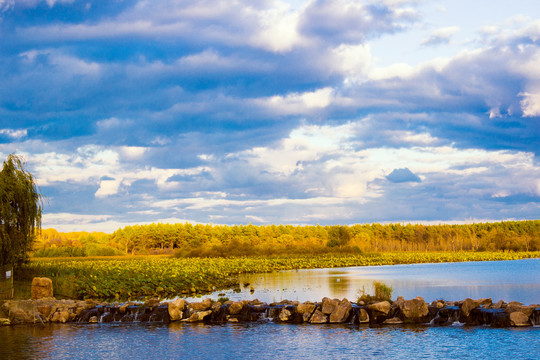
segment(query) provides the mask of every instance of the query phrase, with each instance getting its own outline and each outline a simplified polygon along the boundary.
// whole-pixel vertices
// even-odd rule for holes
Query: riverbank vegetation
[[[52,278],[56,297],[87,298],[114,300],[143,299],[149,297],[171,298],[184,294],[197,294],[221,289],[238,287],[238,275],[249,273],[261,273],[281,270],[357,266],[470,261],[495,260],[512,260],[540,257],[540,252],[395,252],[391,253],[356,254],[331,253],[319,255],[265,256],[214,258],[173,258],[169,256],[131,256],[83,258],[34,259],[16,272],[17,279],[30,281],[33,276],[43,276]]]
[[[78,232],[68,233],[60,233],[53,229],[42,230],[34,247],[34,257],[73,256],[96,256],[128,254],[174,254],[178,257],[264,256],[275,255],[339,253],[357,253],[419,251],[425,252],[440,251],[540,251],[540,220],[532,220],[460,225],[382,224],[371,224],[344,226],[336,225],[331,226],[253,225],[236,225],[232,226],[191,224],[158,224],[127,226],[111,234]]]

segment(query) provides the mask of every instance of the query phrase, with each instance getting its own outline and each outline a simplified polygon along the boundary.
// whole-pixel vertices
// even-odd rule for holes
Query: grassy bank
[[[57,296],[80,298],[131,300],[155,296],[163,298],[172,298],[182,294],[196,292],[201,293],[219,289],[229,288],[237,285],[236,276],[245,273],[259,273],[293,269],[324,268],[359,266],[469,261],[514,260],[528,258],[540,258],[540,252],[395,252],[391,253],[361,254],[326,254],[314,256],[240,257],[220,258],[175,258],[160,256],[130,257],[62,258],[32,261],[16,273],[18,280],[30,280],[35,276],[44,276],[52,278]]]

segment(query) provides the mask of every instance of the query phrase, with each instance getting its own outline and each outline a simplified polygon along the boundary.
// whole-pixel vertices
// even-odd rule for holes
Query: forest
[[[62,233],[52,229],[44,229],[38,234],[33,249],[33,257],[174,254],[178,257],[203,257],[302,254],[394,252],[413,251],[437,252],[444,251],[452,252],[461,251],[540,251],[540,220],[529,220],[459,225],[385,224],[331,225],[294,226],[290,225],[249,225],[175,224],[156,223],[147,225],[126,226],[111,234],[96,232],[80,232]]]

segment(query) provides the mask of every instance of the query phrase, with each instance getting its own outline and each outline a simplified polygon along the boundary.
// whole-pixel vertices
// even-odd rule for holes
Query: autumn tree
[[[41,196],[37,189],[36,184],[32,175],[23,168],[23,159],[11,153],[3,163],[3,167],[0,173],[0,265],[10,265],[19,264],[27,259],[27,252],[31,250],[32,243],[35,237],[36,231],[41,228],[41,221],[42,207]]]

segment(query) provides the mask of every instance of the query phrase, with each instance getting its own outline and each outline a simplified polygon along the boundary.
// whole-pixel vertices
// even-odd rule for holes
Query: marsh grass
[[[379,301],[391,301],[393,291],[392,287],[381,282],[375,281],[372,283],[373,289],[373,294],[375,295],[370,295],[366,290],[364,286],[358,292],[357,303],[363,302],[367,304],[373,303]]]

